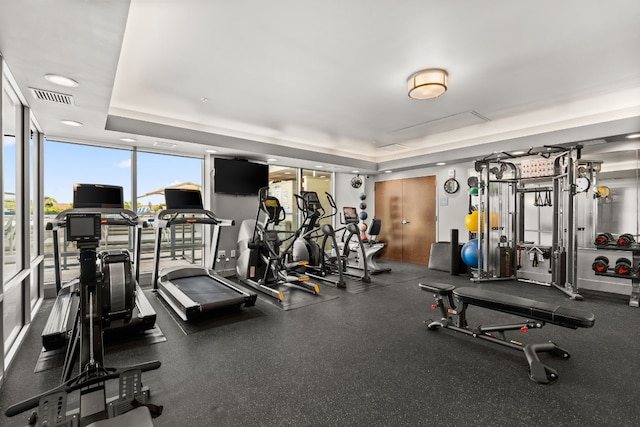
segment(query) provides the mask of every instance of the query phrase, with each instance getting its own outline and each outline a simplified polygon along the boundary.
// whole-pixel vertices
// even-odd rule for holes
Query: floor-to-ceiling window
[[[32,291],[32,270],[36,269],[39,262],[37,244],[33,252],[36,256],[32,257],[32,246],[29,241],[37,238],[38,234],[32,230],[33,217],[30,211],[31,175],[38,175],[30,170],[31,148],[29,136],[30,109],[24,105],[24,100],[14,85],[5,63],[1,61],[0,108],[0,128],[2,136],[2,145],[0,151],[0,188],[2,207],[0,218],[2,225],[0,260],[2,282],[0,288],[0,341],[3,345],[3,355],[0,365],[0,382],[6,367],[14,357],[24,333],[32,318],[32,308],[37,304],[40,293],[36,291],[33,298]]]
[[[6,80],[3,85],[3,110],[2,148],[3,152],[2,161],[2,179],[3,185],[2,202],[4,215],[3,220],[3,251],[4,255],[3,262],[3,278],[4,282],[14,276],[17,270],[17,258],[16,253],[18,238],[17,234],[16,199],[16,140],[15,136],[18,107],[18,99]]]
[[[97,184],[123,186],[124,208],[132,209],[131,193],[131,151],[125,150],[59,142],[46,140],[44,146],[44,183],[45,205],[45,221],[50,221],[60,212],[73,206],[73,184]],[[61,256],[61,274],[63,283],[78,275],[78,265],[75,247],[68,244],[64,238],[64,233],[59,233],[58,243],[53,241],[53,233],[45,232],[45,283],[51,283],[55,280],[53,258],[53,245],[59,245]],[[125,226],[104,226],[102,232],[102,245],[109,248],[130,248],[129,228]]]
[[[164,189],[168,187],[172,188],[196,190],[202,192],[202,181],[203,159],[143,152],[137,152],[137,195],[136,208],[139,215],[144,219],[152,220],[159,211],[165,207]],[[183,225],[166,231],[163,237],[165,241],[162,246],[163,250],[163,257],[169,257],[173,259],[185,259],[191,262],[200,262],[202,255],[202,225]],[[152,266],[150,262],[153,258],[155,236],[153,228],[149,227],[143,230],[142,238],[141,267],[143,272],[151,271]]]
[[[42,223],[41,209],[43,202],[40,189],[41,183],[40,157],[42,140],[42,135],[38,130],[33,120],[30,120],[29,139],[29,158],[28,162],[29,168],[29,225],[28,229],[29,235],[29,246],[30,262],[32,266],[30,281],[30,291],[31,309],[34,309],[37,302],[42,296],[41,276],[42,246],[40,242],[40,238],[44,227]]]
[[[299,223],[298,219],[299,215],[295,195],[299,193],[300,188],[298,184],[298,168],[270,165],[269,170],[269,191],[270,195],[277,197],[285,211],[286,215],[285,221],[281,222],[277,229],[285,231],[293,231],[297,229]]]

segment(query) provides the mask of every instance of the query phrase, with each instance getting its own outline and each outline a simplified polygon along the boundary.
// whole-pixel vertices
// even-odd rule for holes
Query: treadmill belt
[[[221,282],[209,276],[193,276],[191,277],[180,278],[171,280],[171,283],[183,292],[183,293],[194,301],[202,305],[216,301],[240,298],[239,302],[244,301],[244,296],[231,288],[228,287]]]

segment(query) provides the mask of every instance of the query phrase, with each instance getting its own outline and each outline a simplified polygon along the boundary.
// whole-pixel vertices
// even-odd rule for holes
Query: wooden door
[[[435,242],[436,198],[435,176],[422,177],[379,182],[375,184],[376,199],[375,216],[382,220],[382,227],[379,239],[387,245],[381,253],[381,258],[392,260],[428,265],[431,243]]]
[[[429,259],[431,244],[435,241],[436,199],[435,175],[403,180],[403,206],[402,210],[403,222],[403,262],[427,265]]]
[[[381,219],[382,228],[378,239],[386,244],[385,248],[381,251],[380,258],[398,261],[402,261],[403,257],[402,214],[402,180],[390,180],[392,181],[375,182],[375,217]]]

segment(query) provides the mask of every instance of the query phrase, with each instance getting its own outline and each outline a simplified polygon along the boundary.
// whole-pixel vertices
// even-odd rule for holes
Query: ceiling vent
[[[30,91],[35,98],[40,100],[62,104],[69,105],[75,105],[73,97],[70,95],[50,91],[46,90],[33,88],[29,88]]]
[[[177,144],[161,141],[155,141],[153,144],[154,146],[164,148],[168,148],[172,149],[177,147]]]
[[[408,147],[404,145],[398,144],[388,144],[390,145],[381,146],[376,149],[391,152],[399,151],[403,150],[408,149]]]

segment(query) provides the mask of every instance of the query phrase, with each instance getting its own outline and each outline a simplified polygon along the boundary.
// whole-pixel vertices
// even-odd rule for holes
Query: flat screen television
[[[268,186],[268,165],[249,162],[244,160],[215,158],[214,163],[215,174],[214,175],[214,191],[217,193],[222,193],[240,195],[257,195],[260,188]]]
[[[73,208],[124,208],[123,188],[120,186],[104,185],[98,184],[74,184],[73,203]]]
[[[200,191],[187,189],[176,189],[166,188],[164,191],[166,205],[167,209],[203,209],[203,204]]]

